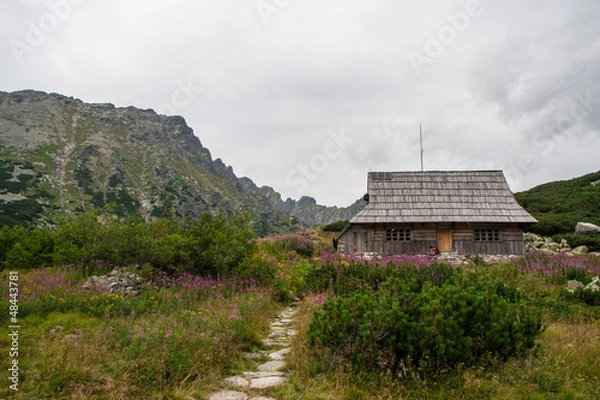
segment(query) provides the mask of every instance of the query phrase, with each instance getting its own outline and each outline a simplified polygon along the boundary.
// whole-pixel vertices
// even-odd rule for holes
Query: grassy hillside
[[[531,227],[530,231],[548,236],[573,233],[577,222],[589,222],[600,226],[600,171],[569,180],[553,182],[537,186],[527,191],[514,194],[517,201],[540,222]]]

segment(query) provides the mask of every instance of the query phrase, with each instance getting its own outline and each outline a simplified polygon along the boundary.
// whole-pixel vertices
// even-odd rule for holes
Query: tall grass
[[[268,329],[268,319],[279,306],[273,299],[273,289],[262,287],[252,280],[225,279],[185,275],[174,277],[161,274],[140,293],[127,295],[83,288],[84,277],[76,277],[77,273],[68,269],[38,270],[22,273],[19,322],[22,328],[19,357],[22,380],[18,394],[3,386],[0,390],[0,397],[22,399],[63,399],[182,398],[193,393],[197,395],[217,386],[223,375],[242,368],[248,361],[240,354],[258,348]],[[9,339],[4,322],[0,332],[0,352],[8,354]],[[0,368],[7,370],[9,360],[3,357]]]
[[[600,275],[600,260],[598,257],[586,256],[572,256],[564,253],[560,253],[551,255],[545,255],[541,253],[532,252],[515,259],[512,263],[522,273],[539,275],[545,277],[549,283],[558,284],[563,284],[572,279],[581,280],[587,283],[591,277]]]
[[[600,260],[592,257],[547,256],[530,254],[503,265],[469,265],[465,269],[482,280],[502,281],[518,288],[530,306],[544,311],[546,329],[538,338],[536,351],[525,357],[454,371],[433,380],[381,371],[376,373],[357,370],[335,354],[315,354],[315,349],[308,345],[306,330],[313,314],[327,299],[357,288],[376,291],[392,270],[419,271],[408,277],[417,283],[423,274],[433,274],[445,280],[449,267],[430,257],[404,256],[368,259],[320,251],[331,238],[313,233],[292,237],[280,236],[259,241],[256,252],[226,277],[182,274],[177,277],[157,272],[138,293],[121,294],[93,288],[84,289],[83,284],[89,275],[109,273],[109,268],[101,263],[85,268],[34,269],[20,272],[19,322],[22,327],[19,360],[22,380],[19,393],[9,391],[6,384],[0,385],[0,398],[35,399],[197,399],[206,397],[220,386],[224,377],[252,367],[242,352],[258,350],[268,331],[269,319],[281,306],[279,302],[290,289],[304,298],[295,322],[297,331],[289,358],[290,382],[273,392],[278,399],[373,399],[428,398],[443,399],[520,398],[543,399],[600,399],[600,307],[561,298],[562,288],[569,279],[587,280],[600,273]],[[0,318],[0,354],[8,354],[7,313],[4,306]],[[9,359],[0,356],[0,369],[7,371]],[[1,290],[0,297],[3,305],[8,303],[7,290]],[[1,276],[4,285],[7,277],[5,270]]]

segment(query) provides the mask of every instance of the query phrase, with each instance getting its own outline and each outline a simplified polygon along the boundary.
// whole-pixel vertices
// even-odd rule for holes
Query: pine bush
[[[534,346],[536,336],[542,328],[540,315],[532,309],[526,307],[514,290],[495,283],[482,283],[471,279],[458,269],[452,276],[437,284],[431,281],[426,281],[419,285],[415,279],[406,280],[398,271],[375,292],[357,291],[352,294],[328,300],[320,310],[316,311],[308,332],[309,342],[314,346],[321,346],[350,361],[359,368],[378,369],[400,372],[410,369],[422,374],[438,373],[459,367],[475,365],[482,360],[491,358],[503,360],[523,354]]]

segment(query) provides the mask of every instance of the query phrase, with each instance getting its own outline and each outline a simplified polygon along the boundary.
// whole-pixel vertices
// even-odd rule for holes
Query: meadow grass
[[[537,337],[535,350],[524,357],[503,362],[491,360],[474,367],[443,373],[435,377],[420,377],[409,371],[393,375],[389,372],[357,370],[339,355],[310,347],[306,332],[314,312],[339,289],[365,286],[367,290],[378,290],[379,280],[387,276],[386,269],[409,265],[422,271],[445,272],[444,268],[427,269],[436,263],[433,258],[409,256],[365,260],[353,255],[345,256],[325,250],[330,237],[312,232],[296,238],[286,235],[259,241],[259,250],[252,262],[258,274],[273,278],[268,284],[260,283],[250,274],[227,278],[184,274],[173,276],[160,273],[147,275],[149,282],[144,288],[127,295],[82,287],[89,274],[108,273],[108,269],[85,270],[71,267],[20,271],[19,323],[22,327],[19,352],[21,379],[18,393],[9,390],[6,381],[0,388],[0,398],[33,399],[202,399],[220,387],[224,378],[252,367],[252,363],[242,352],[259,350],[269,327],[269,318],[282,307],[281,294],[291,290],[303,298],[295,321],[299,332],[293,339],[288,369],[291,373],[289,383],[269,393],[279,399],[507,399],[512,398],[549,399],[600,399],[600,308],[563,297],[563,286],[573,277],[587,279],[600,272],[600,259],[589,257],[550,257],[532,255],[499,265],[467,265],[464,269],[483,281],[501,281],[516,287],[524,296],[527,306],[539,309],[543,313],[545,330]],[[8,354],[8,310],[3,306],[0,316],[0,354]],[[9,360],[0,356],[0,369],[7,371]],[[8,275],[5,270],[0,275],[4,286]],[[4,306],[7,292],[0,294]]]
[[[481,365],[442,374],[434,378],[420,377],[410,371],[394,375],[385,371],[374,372],[356,369],[340,356],[311,348],[306,333],[313,314],[332,293],[308,294],[297,318],[300,333],[294,338],[289,359],[291,369],[295,371],[289,384],[279,390],[277,398],[286,399],[450,399],[595,399],[600,397],[600,308],[565,300],[561,296],[563,289],[557,282],[566,282],[575,269],[586,271],[587,276],[598,273],[599,260],[587,257],[577,259],[555,258],[547,260],[529,255],[527,259],[496,265],[470,265],[465,268],[483,280],[502,280],[517,287],[526,297],[528,305],[540,309],[544,314],[545,328],[536,341],[536,348],[523,358],[513,358],[504,363],[494,360]],[[344,257],[335,256],[343,267]],[[527,262],[530,268],[521,268]]]
[[[0,398],[29,399],[168,399],[184,399],[191,395],[200,396],[217,387],[224,376],[247,367],[249,362],[241,353],[258,349],[269,327],[269,319],[281,306],[273,300],[273,291],[251,282],[205,278],[186,275],[177,278],[163,277],[169,283],[168,287],[157,284],[134,296],[81,289],[84,280],[65,280],[65,270],[22,271],[24,289],[20,303],[24,312],[19,319],[21,330],[19,347],[20,385],[17,393],[4,386],[0,390]],[[7,354],[10,346],[6,322],[0,331],[0,351]],[[6,372],[9,360],[3,357],[0,368]],[[32,286],[26,290],[28,281]]]

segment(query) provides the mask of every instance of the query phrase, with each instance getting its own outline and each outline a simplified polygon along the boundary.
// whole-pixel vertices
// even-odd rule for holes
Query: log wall
[[[382,255],[407,254],[429,254],[431,247],[438,247],[437,224],[407,224],[403,225],[381,224],[368,224],[358,225],[351,226],[336,238],[338,251],[345,253],[372,253]],[[483,225],[473,224],[455,224],[451,225],[453,252],[460,255],[503,255],[520,254],[524,253],[523,230],[518,224],[499,224],[493,225],[487,224]],[[498,241],[475,241],[474,229],[499,229],[500,236]],[[387,229],[409,229],[411,233],[411,241],[386,241],[386,233]]]

